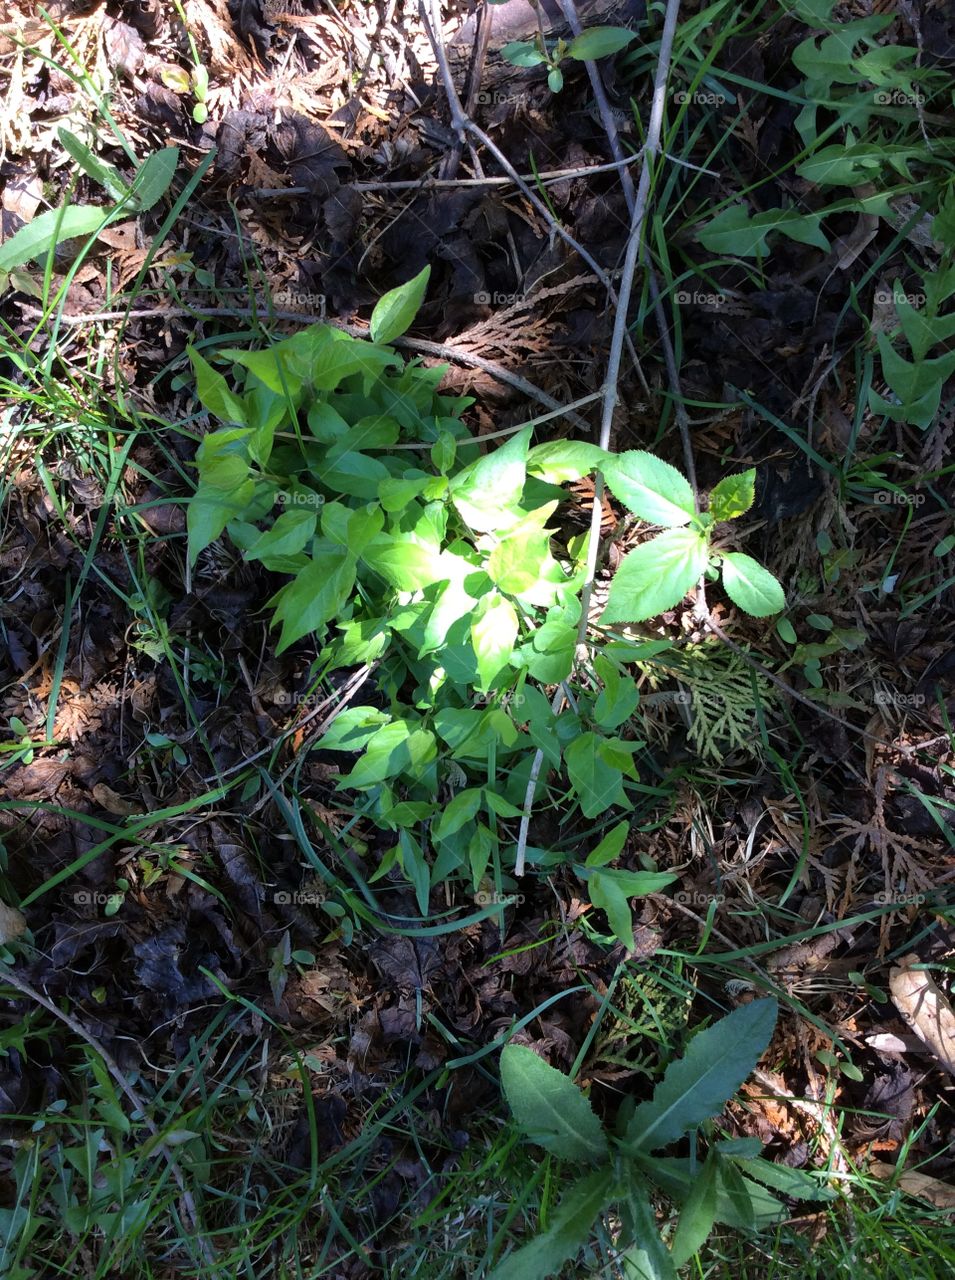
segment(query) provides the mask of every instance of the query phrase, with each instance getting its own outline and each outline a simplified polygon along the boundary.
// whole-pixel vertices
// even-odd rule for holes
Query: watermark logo
[[[479,291],[472,295],[475,305],[498,307],[508,307],[527,301],[527,295],[520,292],[510,293]]]
[[[914,308],[921,308],[926,303],[926,295],[921,292],[914,292],[910,293],[901,291],[880,288],[875,290],[873,297],[874,303],[879,306],[906,304]]]
[[[716,308],[724,306],[728,299],[723,293],[710,293],[695,291],[679,290],[674,295],[675,302],[682,306],[691,305],[706,308]]]
[[[91,890],[77,890],[72,895],[72,899],[75,905],[82,906],[104,906],[115,905],[123,900],[124,894],[117,891],[110,893]]]
[[[880,707],[915,708],[924,706],[926,702],[926,695],[917,693],[903,693],[897,690],[876,690],[873,696],[874,705]]]
[[[490,90],[483,90],[478,92],[475,99],[477,104],[483,106],[491,106],[517,104],[521,101],[523,95]]]
[[[726,895],[709,893],[681,891],[673,894],[673,901],[688,906],[707,909],[711,904],[722,905],[726,900]]]
[[[661,691],[642,695],[640,700],[642,707],[651,707],[656,705],[673,704],[680,706],[692,707],[693,695],[687,691]]]
[[[521,894],[501,894],[493,892],[479,891],[474,896],[475,903],[480,906],[500,905],[501,906],[518,905],[525,902],[525,896]]]
[[[907,106],[920,108],[924,107],[926,99],[924,95],[896,88],[889,90],[880,90],[875,92],[874,101],[878,106]]]
[[[326,501],[324,495],[311,491],[289,491],[281,490],[275,494],[275,501],[278,505],[293,507],[321,507]]]
[[[700,106],[718,106],[727,103],[728,98],[720,92],[698,90],[691,92],[683,90],[678,90],[673,95],[674,100],[678,105],[690,104]]]
[[[324,320],[326,313],[326,298],[324,294],[301,290],[283,288],[273,292],[272,299],[275,306],[284,309],[306,312],[317,315]]]
[[[274,696],[273,701],[276,705],[291,706],[304,706],[315,705],[324,700],[314,693],[301,693],[279,690]]]
[[[920,506],[926,501],[926,495],[919,493],[908,493],[885,490],[881,490],[873,494],[873,500],[876,504],[881,505]]]
[[[873,902],[880,905],[906,906],[910,905],[921,906],[928,902],[928,895],[921,893],[909,893],[887,892],[883,891],[873,895]]]
[[[273,902],[278,905],[310,906],[321,905],[327,900],[326,894],[313,890],[285,891],[274,891],[271,897]]]
[[[475,695],[472,705],[476,707],[487,707],[497,705],[519,707],[523,705],[527,700],[526,696],[520,693],[510,694],[506,691],[496,691],[492,690],[484,694]]]

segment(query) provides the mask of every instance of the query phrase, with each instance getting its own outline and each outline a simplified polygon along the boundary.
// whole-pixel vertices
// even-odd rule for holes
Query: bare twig
[[[609,445],[614,409],[617,401],[619,373],[624,340],[627,330],[627,314],[633,278],[640,255],[654,162],[659,152],[667,78],[679,11],[679,0],[668,0],[655,78],[653,96],[639,184],[633,205],[626,253],[604,386],[603,408],[599,440],[600,447],[606,450]],[[578,634],[578,651],[585,640],[589,619],[589,607],[598,554],[602,508],[603,480],[598,470],[595,477],[595,491],[581,604],[581,616]],[[516,852],[515,877],[524,875],[530,817],[544,754],[539,748],[534,759],[525,797]],[[555,695],[552,708],[556,715],[566,697],[562,686]]]
[[[606,272],[587,250],[555,219],[547,206],[516,171],[507,158],[490,138],[467,115],[462,105],[451,74],[437,16],[429,17],[424,0],[419,0],[419,12],[434,51],[450,111],[452,127],[459,136],[469,133],[486,148],[505,172],[558,235],[578,254],[608,291],[612,293],[612,283]],[[437,0],[431,0],[433,8],[437,9]]]
[[[146,1106],[129,1083],[125,1074],[103,1045],[78,1021],[18,975],[8,965],[0,966],[0,984],[7,984],[38,1004],[63,1023],[98,1054],[112,1077],[135,1111],[141,1115],[146,1126],[154,1137],[158,1138],[160,1131],[148,1113]],[[182,1168],[165,1142],[160,1139],[156,1147],[165,1160],[180,1190],[183,1204],[206,1264],[215,1264],[215,1255],[211,1245],[202,1229],[201,1219],[193,1197],[186,1184]]]
[[[605,288],[612,305],[620,306],[611,277],[553,215],[552,211],[517,172],[491,138],[472,121],[463,108],[452,77],[440,29],[438,10],[439,0],[431,0],[435,13],[434,23],[429,19],[424,0],[419,0],[419,12],[433,48],[449,105],[452,127],[459,133],[471,134],[490,153],[554,232],[578,254]],[[649,388],[630,336],[626,332],[625,339],[627,350],[645,392],[649,395]]]
[[[246,307],[224,308],[209,308],[198,306],[102,311],[87,313],[61,313],[57,318],[61,324],[72,327],[101,322],[127,321],[133,319],[195,318],[255,318],[261,320],[307,323],[328,323],[355,337],[368,337],[368,327],[347,324],[326,316],[294,311],[261,309]],[[589,427],[585,421],[534,384],[496,363],[451,344],[441,344],[410,338],[396,338],[392,345],[403,349],[430,355],[479,369],[503,384],[510,386],[554,412],[564,416],[581,430],[588,431]],[[24,317],[46,321],[50,315],[40,308],[24,304],[18,304]]]
[[[426,174],[416,179],[371,181],[359,181],[346,184],[348,189],[360,192],[391,192],[438,189],[477,188],[515,185],[514,179],[506,175],[475,176],[464,178],[439,178]],[[610,163],[545,171],[518,175],[520,181],[548,186],[570,180],[613,171],[636,163],[640,158],[638,153]],[[273,188],[246,188],[241,193],[243,199],[269,199],[310,194],[311,188],[300,186]],[[707,170],[691,165],[684,165],[694,170],[718,176]]]

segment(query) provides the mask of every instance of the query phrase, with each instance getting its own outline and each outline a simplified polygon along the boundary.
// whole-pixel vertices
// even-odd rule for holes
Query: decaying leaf
[[[889,982],[891,995],[895,1005],[916,1034],[950,1074],[955,1075],[955,1015],[950,1004],[928,972],[911,967],[921,963],[917,955],[906,955],[891,972]]]
[[[907,1170],[898,1175],[897,1186],[906,1193],[929,1201],[936,1207],[943,1210],[955,1210],[955,1187],[950,1184],[914,1171]],[[883,1180],[895,1179],[898,1172],[895,1166],[877,1161],[869,1164],[868,1171],[876,1177]]]
[[[27,929],[26,919],[20,911],[0,902],[0,945],[5,945],[18,939]]]

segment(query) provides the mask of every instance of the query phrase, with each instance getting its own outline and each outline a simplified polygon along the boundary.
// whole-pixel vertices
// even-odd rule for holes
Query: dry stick
[[[659,151],[666,85],[679,9],[679,0],[668,0],[656,72],[651,110],[639,184],[632,210],[631,223],[607,368],[599,442],[600,449],[608,450],[624,340],[627,329],[627,314],[634,275],[641,250],[642,234],[647,211],[653,163]],[[589,621],[589,608],[598,554],[602,513],[603,478],[599,470],[595,476],[595,492],[584,581],[581,596],[581,617],[578,632],[578,652],[585,643]],[[520,878],[525,872],[526,850],[531,813],[544,754],[539,748],[534,759],[526,793],[519,833],[515,865],[515,876]],[[566,696],[562,686],[555,695],[551,709],[557,714]]]
[[[655,271],[647,256],[645,262],[654,314],[663,351],[668,381],[673,399],[674,411],[680,434],[686,474],[693,490],[695,503],[699,510],[699,500],[689,419],[684,402],[681,383]],[[910,754],[920,748],[916,746],[894,745],[852,725],[800,693],[751,656],[748,652],[729,638],[710,613],[705,601],[705,579],[701,579],[698,589],[701,622],[748,665],[787,695],[840,726],[888,749]],[[586,64],[601,118],[615,161],[619,163],[624,157],[615,121],[595,64],[589,60]],[[621,168],[620,177],[629,208],[633,211],[636,201],[631,175],[626,168]],[[576,36],[581,29],[573,0],[561,0],[562,10]],[[943,734],[937,741],[948,740]]]
[[[302,312],[248,308],[179,308],[162,308],[103,311],[88,313],[63,313],[57,317],[61,323],[71,326],[119,320],[165,318],[248,318],[330,324],[355,337],[368,337],[367,327],[346,324],[326,317]],[[403,337],[393,340],[392,345],[408,350],[432,355],[476,368],[543,405],[552,411],[566,417],[581,430],[590,430],[587,423],[534,384],[494,362],[453,346]],[[18,303],[23,315],[30,319],[48,320],[50,316],[40,308]]]
[[[454,84],[440,32],[438,8],[439,0],[431,0],[435,13],[434,26],[426,11],[425,0],[419,0],[419,13],[433,48],[449,105],[453,128],[460,134],[469,133],[486,148],[543,218],[548,226],[572,248],[590,268],[607,292],[612,305],[620,305],[611,278],[592,256],[554,217],[551,211],[517,172],[491,138],[470,119],[464,110]],[[625,333],[626,346],[645,393],[649,396],[650,390],[629,334]]]
[[[369,182],[358,181],[344,184],[348,189],[360,192],[392,192],[470,187],[510,186],[515,184],[513,177],[500,175],[447,179],[424,175],[415,179]],[[589,166],[543,171],[518,176],[526,183],[540,182],[544,186],[554,185],[568,180],[617,170],[622,165],[629,166],[640,159],[638,154],[625,157],[623,161]],[[280,188],[249,188],[241,191],[242,199],[269,199],[311,194],[313,190],[305,185]],[[717,177],[715,172],[682,162],[685,167]],[[675,163],[681,163],[678,157],[672,157]]]
[[[144,1122],[154,1137],[158,1137],[159,1129],[146,1111],[146,1107],[127,1080],[123,1071],[102,1044],[80,1023],[5,965],[0,970],[0,984],[8,984],[43,1007],[78,1036],[99,1055],[110,1074],[136,1111],[142,1115]],[[194,1229],[205,1263],[212,1265],[216,1260],[212,1247],[201,1231],[201,1221],[192,1195],[187,1187],[181,1167],[165,1142],[160,1140],[157,1145],[180,1189],[183,1205]]]
[[[686,475],[693,490],[696,504],[699,509],[694,456],[691,439],[689,419],[682,396],[676,363],[657,280],[645,248],[643,255],[645,261],[654,315],[660,336],[670,387],[674,397],[674,411],[681,437]],[[631,215],[637,198],[629,168],[625,167],[626,156],[623,150],[614,116],[595,62],[587,60],[586,66],[603,127],[608,139],[615,165],[620,166],[620,181]],[[575,36],[581,34],[581,28],[574,0],[560,0],[563,12]]]
[[[460,136],[469,133],[486,148],[547,222],[584,261],[608,291],[612,291],[612,284],[606,272],[580,243],[556,221],[546,205],[520,176],[497,146],[466,114],[454,84],[440,32],[438,8],[439,0],[431,0],[434,13],[429,19],[424,0],[419,0],[419,12],[435,54],[450,110],[452,127]]]

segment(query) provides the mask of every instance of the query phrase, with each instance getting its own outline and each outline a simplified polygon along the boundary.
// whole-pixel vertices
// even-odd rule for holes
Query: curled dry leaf
[[[899,965],[891,970],[889,984],[893,1002],[912,1029],[948,1072],[955,1077],[955,1015],[950,1004],[927,971],[912,968],[921,961],[917,955],[909,955],[902,958]]]
[[[11,942],[15,941],[26,931],[27,925],[26,919],[20,911],[0,902],[0,945],[4,946]]]
[[[868,1172],[883,1180],[890,1181],[896,1178],[898,1187],[908,1194],[928,1200],[936,1207],[943,1210],[955,1210],[955,1186],[911,1170],[906,1170],[899,1174],[895,1166],[881,1162],[875,1161],[868,1166]]]

